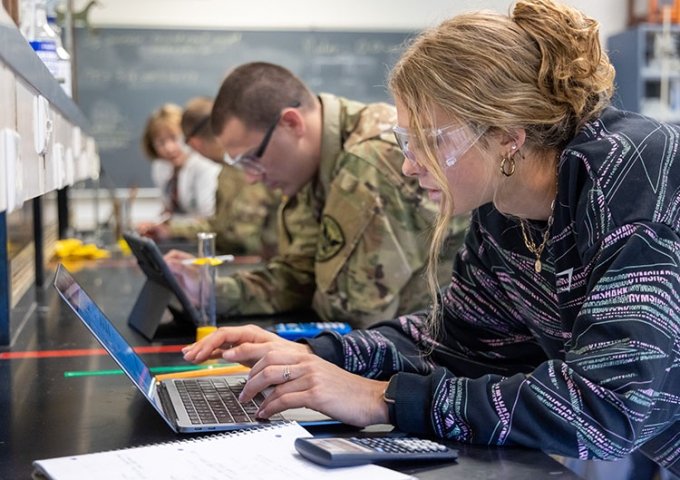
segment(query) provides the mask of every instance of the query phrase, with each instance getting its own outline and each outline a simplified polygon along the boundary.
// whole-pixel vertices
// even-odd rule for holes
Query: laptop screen
[[[154,387],[155,380],[148,367],[116,329],[110,321],[64,267],[59,265],[54,282],[55,287],[60,295],[114,359],[140,390],[160,411],[160,406],[152,392]]]

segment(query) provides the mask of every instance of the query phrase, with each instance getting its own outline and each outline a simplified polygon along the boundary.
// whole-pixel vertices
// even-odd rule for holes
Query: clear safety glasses
[[[236,166],[248,172],[255,174],[263,174],[265,170],[260,161],[261,158],[264,154],[275,129],[279,122],[281,115],[279,114],[267,130],[260,144],[254,150],[250,150],[234,158],[225,153],[224,158],[225,163],[234,166]]]
[[[250,150],[234,158],[231,157],[227,154],[224,155],[224,162],[230,165],[238,167],[246,171],[257,175],[266,173],[260,160],[264,154],[275,130],[279,123],[283,112],[280,112],[267,129],[261,142],[254,150]],[[300,102],[295,101],[288,108],[297,108],[301,106]]]
[[[452,167],[462,155],[472,147],[487,130],[483,129],[476,133],[469,127],[458,124],[452,124],[440,128],[428,130],[426,133],[436,151],[438,156],[444,167]],[[406,158],[418,167],[422,166],[416,159],[416,152],[421,155],[424,155],[423,149],[407,128],[395,126],[393,130],[398,144]]]

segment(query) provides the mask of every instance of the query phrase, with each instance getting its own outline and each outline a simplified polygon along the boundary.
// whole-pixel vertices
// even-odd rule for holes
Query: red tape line
[[[54,350],[34,351],[0,352],[0,360],[32,358],[74,357],[79,356],[84,356],[107,355],[108,353],[103,349],[70,349],[66,350]],[[162,346],[143,346],[134,348],[135,352],[141,354],[166,353],[175,353],[180,352],[185,345],[164,345]]]

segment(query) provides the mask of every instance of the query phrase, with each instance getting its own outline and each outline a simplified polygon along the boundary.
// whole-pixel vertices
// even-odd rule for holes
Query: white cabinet
[[[14,180],[18,198],[8,202],[8,189],[0,190],[0,212],[18,207],[25,201],[42,195],[50,191],[96,176],[99,169],[99,159],[93,138],[88,133],[88,123],[74,102],[64,94],[57,82],[43,65],[2,8],[0,9],[0,61],[0,131],[8,130],[19,137],[19,149],[0,151],[0,176],[8,183],[10,174]],[[15,157],[7,159],[7,152],[14,153]]]
[[[4,9],[0,6],[0,345],[8,345],[21,329],[21,325],[34,310],[36,295],[28,295],[36,283],[44,283],[45,237],[56,239],[56,214],[46,221],[42,206],[45,194],[97,175],[99,170],[99,159],[94,141],[89,133],[88,122],[76,105],[65,93],[21,35]]]
[[[0,64],[0,90],[2,96],[0,112],[0,212],[7,209],[7,190],[9,179],[7,175],[7,158],[12,156],[11,146],[6,143],[13,141],[9,138],[15,133],[16,104],[15,85],[15,78],[13,72]]]

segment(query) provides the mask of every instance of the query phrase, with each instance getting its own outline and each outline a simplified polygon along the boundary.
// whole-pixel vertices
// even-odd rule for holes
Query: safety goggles
[[[234,158],[225,153],[224,158],[224,162],[232,166],[236,166],[248,172],[256,174],[265,174],[265,169],[261,163],[261,159],[264,154],[276,128],[278,125],[283,112],[279,112],[272,124],[268,127],[260,144],[254,149],[249,150],[241,154]],[[291,104],[288,108],[298,108],[301,103],[296,101]]]
[[[472,131],[470,127],[457,124],[452,124],[446,126],[426,131],[426,135],[437,153],[439,159],[444,167],[452,167],[462,155],[472,147],[487,130],[483,129],[476,133]],[[393,130],[396,140],[404,155],[407,159],[417,166],[422,166],[416,159],[416,152],[423,154],[422,146],[417,145],[419,142],[412,136],[409,130],[403,127],[395,126]]]

